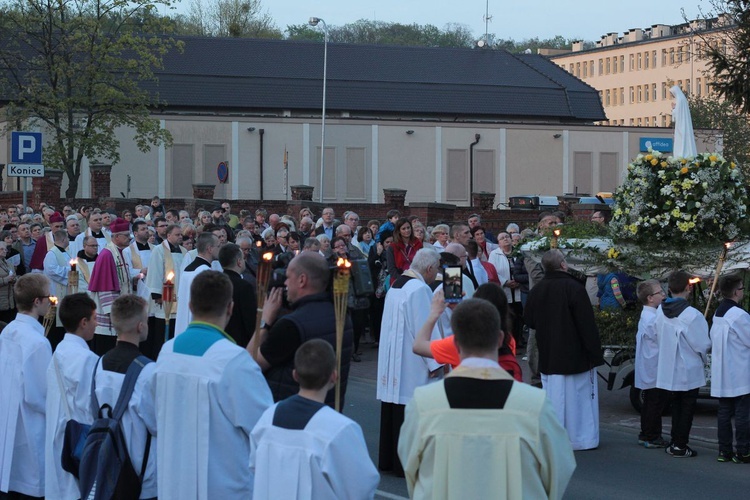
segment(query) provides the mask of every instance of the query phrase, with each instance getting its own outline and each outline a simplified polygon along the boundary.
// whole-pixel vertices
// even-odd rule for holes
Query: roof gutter
[[[475,141],[470,144],[470,174],[469,185],[470,189],[469,194],[469,201],[471,201],[471,197],[474,191],[474,147],[480,142],[481,135],[477,133],[475,136]]]

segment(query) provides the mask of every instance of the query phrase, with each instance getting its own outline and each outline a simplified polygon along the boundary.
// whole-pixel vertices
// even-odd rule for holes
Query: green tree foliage
[[[121,127],[132,129],[134,142],[143,153],[160,144],[171,145],[172,137],[149,112],[159,103],[158,95],[144,89],[156,80],[154,71],[162,66],[162,59],[168,51],[181,49],[181,45],[163,34],[169,27],[155,12],[158,4],[168,5],[168,0],[145,0],[137,4],[123,0],[79,0],[75,1],[15,0],[0,4],[3,28],[0,32],[0,98],[5,104],[6,130],[39,127],[45,134],[44,162],[47,167],[64,170],[69,182],[66,197],[76,197],[83,158],[119,163],[120,143],[115,131]]]
[[[713,94],[708,96],[692,96],[688,98],[694,128],[723,129],[723,156],[728,159],[733,160],[741,167],[746,175],[750,174],[750,117],[731,102],[720,98]]]
[[[474,43],[474,38],[471,32],[466,26],[458,24],[448,24],[442,30],[432,25],[406,24],[366,20],[358,21],[340,26],[329,26],[329,41],[341,43],[376,44],[384,44],[408,46],[445,47],[471,47]],[[315,29],[307,25],[292,25],[287,27],[287,38],[293,40],[323,40],[321,29]]]
[[[503,49],[513,53],[520,53],[529,50],[535,54],[539,48],[562,49],[571,49],[573,40],[558,35],[553,38],[545,39],[540,39],[536,37],[519,41],[515,41],[511,39],[500,39],[494,40],[493,47]]]
[[[727,38],[726,51],[720,44],[708,44],[708,64],[711,72],[716,78],[711,84],[721,97],[727,100],[744,113],[750,113],[750,0],[715,0],[711,4],[717,12],[722,12],[730,16],[736,27],[725,32]]]

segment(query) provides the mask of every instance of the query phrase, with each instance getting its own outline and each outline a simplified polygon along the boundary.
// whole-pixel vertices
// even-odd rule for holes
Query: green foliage
[[[600,341],[602,346],[612,346],[635,347],[635,342],[639,319],[642,310],[642,306],[632,309],[606,310],[594,309],[595,320],[600,334]]]
[[[571,49],[573,40],[565,38],[560,35],[546,39],[540,39],[537,37],[526,39],[519,41],[515,41],[511,39],[497,39],[493,44],[494,47],[503,49],[513,53],[522,53],[529,49],[532,53],[536,53],[539,48],[562,49]]]
[[[283,37],[282,33],[276,26],[270,15],[262,9],[261,0],[191,0],[189,14],[180,16],[175,16],[177,33],[183,35],[189,35],[243,38],[262,38],[279,39]]]
[[[746,169],[750,168],[750,117],[727,100],[720,99],[713,95],[705,96],[697,96],[693,95],[688,98],[693,124],[696,129],[702,128],[709,129],[723,129],[723,155],[739,164],[747,178],[750,172]]]
[[[708,45],[708,64],[711,72],[715,78],[711,85],[718,94],[744,113],[750,113],[750,0],[714,0],[711,4],[716,11],[728,14],[736,24],[736,28],[725,31],[727,39],[727,50],[723,50],[720,46]]]
[[[123,0],[82,0],[76,3],[19,0],[4,4],[3,22],[7,29],[0,32],[0,69],[8,77],[0,81],[0,94],[10,101],[6,108],[7,130],[39,126],[48,138],[44,153],[44,162],[48,167],[64,170],[69,182],[66,196],[71,198],[76,195],[83,157],[115,163],[120,161],[120,144],[115,132],[120,126],[134,130],[133,140],[141,151],[146,152],[154,145],[171,143],[171,136],[150,114],[150,109],[160,103],[157,95],[144,90],[144,83],[156,81],[154,70],[162,67],[162,59],[169,50],[181,49],[181,45],[165,34],[170,26],[155,12],[158,5],[169,5],[169,0],[157,0],[134,4]]]

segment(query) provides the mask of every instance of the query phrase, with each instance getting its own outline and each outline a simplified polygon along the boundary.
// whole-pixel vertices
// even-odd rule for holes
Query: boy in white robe
[[[186,331],[164,344],[156,364],[156,369],[149,386],[149,396],[155,403],[155,412],[147,421],[150,430],[158,435],[158,497],[162,500],[252,498],[253,477],[248,465],[250,453],[250,433],[262,414],[273,402],[269,387],[256,362],[223,331],[231,315],[233,307],[231,282],[227,276],[215,271],[204,271],[195,278],[192,285],[190,307],[195,318]]]
[[[664,451],[675,457],[696,457],[698,452],[687,446],[699,388],[706,384],[704,368],[707,359],[706,355],[711,346],[708,325],[702,313],[688,304],[687,299],[691,294],[693,285],[689,283],[691,276],[684,271],[676,271],[669,276],[668,284],[672,297],[667,299],[657,311],[655,326],[659,348],[656,387],[672,392],[671,410],[672,416],[671,443]]]
[[[148,336],[148,303],[142,298],[133,294],[125,294],[115,299],[111,306],[110,317],[112,325],[117,335],[117,342],[115,347],[102,356],[96,372],[96,394],[99,407],[107,403],[111,408],[115,408],[126,373],[132,362],[141,355],[138,346]],[[156,498],[157,494],[156,471],[156,437],[147,429],[144,414],[153,415],[152,399],[144,391],[147,382],[154,373],[155,363],[148,363],[143,368],[138,378],[130,400],[121,420],[121,424],[130,459],[135,472],[140,475],[148,446],[148,457],[141,487],[140,499]]]
[[[750,315],[739,306],[744,296],[743,277],[737,274],[721,276],[719,283],[719,289],[724,300],[720,303],[714,316],[710,334],[712,346],[711,383],[711,396],[719,398],[718,422],[719,462],[750,463]],[[734,420],[736,453],[733,448],[732,416]]]
[[[357,423],[325,405],[326,393],[335,386],[338,377],[335,367],[335,353],[330,344],[322,339],[312,339],[301,345],[295,354],[293,378],[301,385],[299,393],[279,402],[264,412],[251,434],[251,446],[250,467],[254,474],[254,494],[256,498],[269,498],[363,499],[372,498],[379,483],[379,476],[369,456],[361,428]]]
[[[202,272],[211,269],[211,265],[218,257],[219,247],[219,240],[215,235],[210,232],[204,232],[197,236],[196,246],[197,256],[181,271],[179,287],[177,294],[178,305],[177,309],[174,334],[178,335],[184,331],[192,320],[192,314],[189,307],[190,299],[190,287],[195,277]]]
[[[662,413],[669,401],[670,393],[656,387],[656,379],[658,356],[658,342],[656,332],[654,327],[657,309],[666,296],[659,282],[653,279],[641,282],[637,288],[637,297],[644,306],[640,317],[636,337],[635,373],[634,386],[643,391],[643,402],[641,410],[641,429],[638,439],[638,443],[646,448],[664,448],[670,444],[662,436]]]
[[[80,492],[77,479],[62,468],[61,459],[66,424],[70,419],[90,425],[93,421],[90,401],[92,373],[98,358],[89,348],[87,342],[93,339],[96,326],[96,303],[85,293],[75,293],[63,298],[58,309],[63,326],[67,332],[55,351],[47,371],[46,428],[45,461],[45,497],[50,499],[73,500],[80,498]]]
[[[20,277],[14,287],[15,298],[18,309],[16,319],[7,325],[0,336],[0,492],[5,493],[13,492],[34,497],[44,497],[45,406],[47,389],[46,371],[52,356],[50,342],[44,337],[44,329],[38,319],[46,314],[50,307],[50,280],[41,273],[31,273]]]

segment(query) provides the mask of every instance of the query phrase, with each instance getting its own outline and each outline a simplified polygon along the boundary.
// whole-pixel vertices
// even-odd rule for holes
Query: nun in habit
[[[679,86],[675,85],[670,88],[670,92],[674,98],[672,105],[672,122],[674,125],[674,139],[673,156],[676,158],[691,158],[696,156],[697,152],[690,111],[687,99]]]

